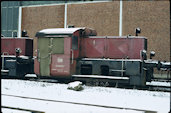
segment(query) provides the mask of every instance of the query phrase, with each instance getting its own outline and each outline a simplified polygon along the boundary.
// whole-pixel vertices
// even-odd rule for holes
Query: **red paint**
[[[132,47],[129,52],[129,56],[132,58],[138,59],[142,59],[141,56],[140,51],[144,49],[145,49],[145,39],[137,38],[135,39],[134,39],[132,43]],[[135,52],[130,52],[133,51]]]
[[[30,40],[31,40],[33,44],[33,39],[25,38],[1,38],[1,54],[4,52],[6,52],[10,55],[16,55],[15,49],[18,48],[20,48],[22,52],[21,51],[20,55],[24,55],[27,56],[29,52],[30,57],[31,55],[32,57],[33,46],[31,45],[29,46],[28,44],[30,43],[26,43]],[[30,49],[26,49],[27,46],[28,48],[28,45]]]
[[[69,37],[65,38],[64,39],[64,54],[55,54],[51,55],[51,59],[50,74],[52,76],[69,76],[71,72],[70,68],[70,64],[71,60],[70,62],[71,56],[71,38]]]
[[[81,31],[77,31],[73,33],[73,36],[77,36],[78,38],[78,49],[77,50],[73,50],[74,55],[74,59],[78,58],[80,53],[79,51],[80,45],[80,33],[79,32]],[[71,41],[72,43],[72,40]],[[72,49],[72,46],[71,47]]]
[[[57,55],[52,55],[52,59],[50,72],[51,76],[66,76],[70,75],[70,56],[68,55],[59,55],[55,54]]]
[[[81,57],[96,58],[105,58],[122,59],[128,58],[131,59],[141,59],[140,51],[145,49],[145,38],[121,38],[123,37],[116,38],[98,38],[94,37],[92,38],[86,38],[82,40],[82,46]]]
[[[64,54],[66,55],[70,55],[71,49],[71,38],[69,37],[65,38],[64,39]]]
[[[34,70],[35,74],[40,75],[40,62],[39,64],[38,59],[35,59],[34,62]]]
[[[52,76],[69,76],[76,73],[76,66],[77,62],[76,62],[78,58],[104,58],[119,59],[123,59],[127,58],[132,59],[141,59],[141,55],[140,52],[145,49],[145,41],[146,39],[142,37],[126,38],[128,37],[116,37],[112,36],[102,37],[97,36],[89,37],[88,34],[94,33],[89,31],[92,31],[87,29],[82,32],[82,34],[81,35],[79,30],[73,32],[72,36],[77,36],[78,38],[78,49],[74,50],[72,50],[72,37],[65,37],[64,40],[64,54],[53,54],[51,55],[50,74]],[[36,59],[35,64],[35,69],[36,73],[39,73],[39,67],[40,65],[38,61]]]
[[[75,60],[72,61],[74,62],[70,64],[70,68],[71,72],[70,74],[72,75],[76,73],[76,65],[77,61]]]
[[[72,35],[72,36],[77,36],[78,38],[78,49],[74,50],[72,50],[72,46],[71,45],[72,41],[72,37],[66,37],[64,39],[64,54],[52,54],[51,56],[50,73],[51,76],[70,76],[71,74],[75,74],[76,70],[76,59],[80,57],[80,47],[81,49],[80,41],[81,41],[80,37],[84,37],[84,36],[88,37],[88,35],[95,36],[97,34],[95,30],[90,29],[86,28],[81,28],[77,30],[72,33]],[[37,60],[36,58],[35,64],[35,68],[34,68],[36,72],[34,73],[39,74],[40,72],[40,64]],[[67,30],[69,29],[65,29],[63,30]],[[67,36],[70,36],[71,34],[69,35]],[[37,38],[42,38],[40,37],[39,37]],[[82,32],[79,31],[84,31]],[[49,38],[48,36],[47,38]],[[58,33],[57,34],[58,36]],[[46,35],[45,36],[46,38]]]
[[[127,58],[129,52],[130,46],[129,40],[125,38],[123,39],[120,38],[116,39],[118,38],[112,39],[111,38],[106,40],[107,41],[107,45],[105,46],[107,46],[106,57],[111,58],[119,59],[126,58]]]
[[[82,57],[95,58],[100,58],[104,57],[105,53],[105,38],[85,38],[82,40],[81,49],[81,55]]]

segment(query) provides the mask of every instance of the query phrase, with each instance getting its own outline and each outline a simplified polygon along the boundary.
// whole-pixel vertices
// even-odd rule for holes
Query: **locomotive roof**
[[[20,40],[29,39],[29,40],[32,39],[33,41],[33,38],[25,37],[1,37],[1,39],[22,39]]]
[[[87,30],[85,29],[94,30],[90,28],[81,27],[79,28],[52,28],[40,30],[40,31],[36,33],[36,37],[43,37],[47,36],[62,35],[71,35],[75,32],[81,30]]]

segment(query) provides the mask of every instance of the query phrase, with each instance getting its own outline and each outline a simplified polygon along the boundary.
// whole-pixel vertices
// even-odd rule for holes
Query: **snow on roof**
[[[78,30],[82,29],[86,29],[84,28],[52,28],[48,29],[45,29],[38,32],[40,32],[48,34],[71,34]]]
[[[62,34],[60,35],[64,34],[66,35],[66,34],[68,35],[72,34],[78,30],[84,30],[85,28],[86,27],[81,27],[79,28],[54,28],[44,29],[36,33],[36,38],[37,36],[50,35],[59,35]]]

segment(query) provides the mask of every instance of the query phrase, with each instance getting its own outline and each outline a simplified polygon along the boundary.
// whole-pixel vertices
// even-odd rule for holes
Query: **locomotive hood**
[[[80,27],[82,28],[52,28],[40,30],[40,31],[36,33],[35,37],[46,37],[60,35],[72,35],[78,31],[79,32],[83,35],[86,36],[96,36],[97,34],[95,30],[90,28]]]

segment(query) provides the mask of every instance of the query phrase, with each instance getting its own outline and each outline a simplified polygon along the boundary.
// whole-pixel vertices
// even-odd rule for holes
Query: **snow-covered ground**
[[[146,82],[146,85],[150,85],[159,86],[170,86],[171,84],[170,82],[161,82],[153,81],[151,82]]]
[[[4,106],[19,107],[27,109],[30,109],[48,112],[51,113],[81,113],[118,113],[142,113],[142,111],[130,110],[132,109],[143,110],[156,111],[159,113],[168,113],[170,109],[170,94],[165,92],[155,92],[126,89],[111,88],[103,87],[95,87],[83,86],[84,90],[80,91],[75,91],[67,89],[69,85],[65,84],[38,82],[31,81],[15,80],[8,80],[2,79],[1,82],[1,99],[2,97],[1,105]],[[89,104],[104,106],[119,107],[124,108],[126,109],[116,109],[93,106],[77,105],[57,102],[43,101],[34,100],[30,99],[24,99],[7,96],[3,95],[4,94],[15,95],[20,96],[36,98],[54,100],[70,102]],[[3,113],[9,112],[10,111],[6,109],[2,109]]]

